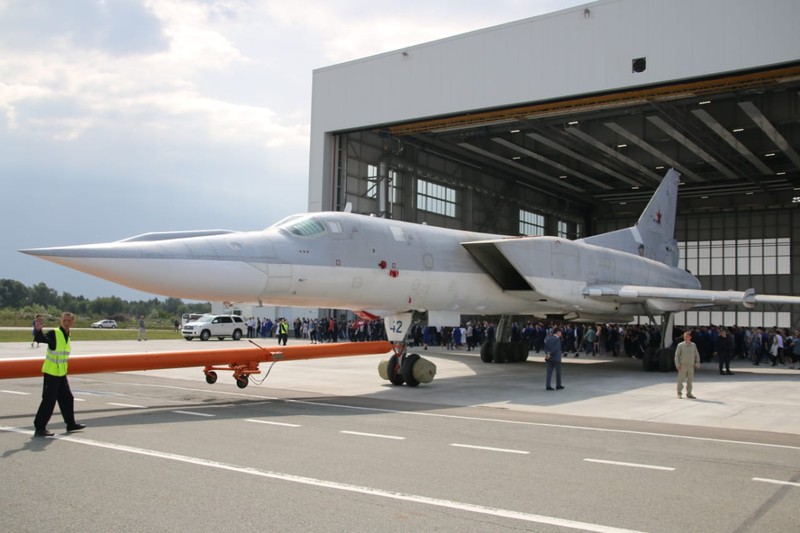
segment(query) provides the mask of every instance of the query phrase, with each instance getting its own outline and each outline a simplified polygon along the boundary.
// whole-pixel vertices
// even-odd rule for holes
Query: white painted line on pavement
[[[137,405],[134,404],[116,403],[109,402],[108,405],[115,406],[131,408],[138,408],[142,409],[146,408],[145,406]]]
[[[752,478],[753,481],[757,481],[762,482],[787,486],[800,487],[800,483],[763,478]]]
[[[389,435],[368,433],[359,432],[351,431],[346,431],[344,430],[339,433],[352,435],[379,438],[397,440],[405,440],[406,437]]]
[[[591,462],[596,463],[613,465],[620,466],[624,466],[649,469],[657,470],[670,471],[674,471],[676,468],[653,465],[633,463],[614,461],[595,459],[587,458],[582,459],[587,462]]]
[[[249,419],[245,419],[246,422],[258,423],[263,424],[280,426],[289,427],[301,427],[301,425],[288,423],[269,421],[265,420]]]
[[[26,395],[30,395],[30,393],[26,392],[13,391],[9,390],[0,390],[0,392],[7,393],[7,394]]]
[[[489,447],[470,445],[465,444],[451,443],[450,446],[464,448],[480,450],[519,454],[529,454],[529,451],[518,450],[508,449]]]
[[[394,413],[415,416],[474,421],[534,427],[544,427],[583,431],[612,433],[707,442],[732,444],[794,450],[800,450],[800,446],[706,437],[699,437],[687,435],[607,428],[560,424],[498,419],[470,416],[423,412],[360,406],[305,400],[288,399],[245,393],[236,393],[218,389],[214,392],[219,395],[247,398],[255,398],[283,402],[289,404],[295,403],[303,405],[375,412]],[[158,384],[136,383],[137,386],[155,388],[207,393],[208,389]],[[114,383],[127,385],[130,383]]]
[[[215,415],[214,414],[210,414],[197,412],[189,411],[176,410],[171,412],[173,412],[173,413],[190,415],[194,416],[209,417],[214,417]]]
[[[193,457],[135,447],[92,440],[78,437],[57,435],[51,439],[79,444],[195,465],[301,484],[389,499],[439,507],[533,523],[545,524],[559,527],[604,533],[638,533],[633,530],[619,528],[543,515],[539,515],[454,501],[434,498],[349,484],[245,467]],[[33,435],[33,431],[0,425],[0,431],[14,432],[27,435]]]

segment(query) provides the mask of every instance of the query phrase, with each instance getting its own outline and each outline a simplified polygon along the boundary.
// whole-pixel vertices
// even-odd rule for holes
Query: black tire
[[[247,387],[249,383],[249,379],[248,375],[244,374],[244,375],[238,377],[235,381],[238,388],[243,389]]]
[[[522,342],[516,342],[508,342],[508,362],[513,363],[517,363],[522,362],[526,360],[528,355],[526,343]]]
[[[184,336],[184,338],[188,341],[190,341],[194,338],[190,336]]]
[[[232,339],[235,341],[239,341],[242,337],[242,331],[238,329],[237,329],[233,332]]]
[[[670,352],[668,348],[657,349],[658,369],[661,372],[668,372],[670,369]]]
[[[415,387],[419,386],[420,382],[415,379],[413,373],[413,368],[416,363],[421,357],[417,354],[408,354],[404,360],[402,366],[402,373],[406,383],[408,386]]]
[[[503,364],[508,362],[509,348],[509,342],[496,342],[494,346],[493,355],[493,362],[499,364]]]
[[[217,339],[221,341],[224,340],[225,337],[223,336],[221,336],[216,338],[219,338]]]
[[[485,363],[489,363],[493,362],[493,347],[494,343],[487,341],[481,345],[480,352],[480,356],[481,360]]]
[[[387,374],[391,383],[396,386],[400,386],[404,383],[404,379],[402,371],[398,365],[398,357],[394,355],[389,358],[387,368]]]
[[[642,362],[644,371],[651,372],[657,370],[659,366],[656,351],[653,347],[648,346],[645,350],[643,356]]]
[[[210,371],[206,373],[205,378],[205,379],[208,384],[212,384],[216,383],[218,377],[215,371]]]
[[[209,330],[203,330],[200,335],[200,340],[203,341],[208,341],[211,335]]]

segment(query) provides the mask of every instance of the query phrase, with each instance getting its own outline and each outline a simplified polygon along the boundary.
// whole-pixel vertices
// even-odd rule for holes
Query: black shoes
[[[565,388],[564,386],[560,386],[560,385],[556,387],[557,390],[561,390]]]
[[[551,391],[555,390],[555,389],[551,387],[547,387],[546,390]]]
[[[46,429],[37,430],[39,429],[35,430],[34,435],[38,437],[51,437],[55,435],[54,433]]]
[[[734,373],[729,370],[727,370],[726,373],[726,375],[734,375]]]
[[[79,431],[85,429],[86,426],[83,424],[77,424],[77,423],[73,425],[69,425],[66,430],[69,432]]]

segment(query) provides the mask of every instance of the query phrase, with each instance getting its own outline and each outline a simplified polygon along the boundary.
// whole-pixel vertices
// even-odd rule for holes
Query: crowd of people
[[[290,325],[286,318],[279,318],[274,322],[268,318],[249,317],[245,322],[247,326],[247,338],[280,338],[283,330],[287,330],[283,334],[287,336],[291,330],[295,339],[309,340],[311,344],[330,342],[360,342],[376,340],[387,340],[382,320],[364,320],[360,319],[347,321],[330,318],[311,319],[307,318],[295,318]]]
[[[586,324],[530,322],[523,324],[514,321],[511,326],[511,341],[522,341],[526,343],[529,351],[538,353],[543,352],[546,336],[557,327],[562,331],[562,348],[565,357],[596,356],[622,356],[642,358],[649,347],[659,347],[661,342],[661,331],[659,326],[650,325]],[[691,333],[691,339],[697,346],[702,363],[717,360],[728,363],[733,359],[748,359],[755,365],[766,364],[787,366],[800,369],[800,329],[792,334],[789,329],[774,327],[770,328],[730,326],[697,326],[685,329]],[[487,340],[494,341],[497,326],[491,321],[469,321],[459,326],[439,328],[417,326],[414,331],[412,346],[441,346],[451,350],[463,350],[470,351],[480,347]],[[676,328],[673,332],[673,344],[680,342],[685,328]],[[725,366],[720,370],[729,373],[729,367]]]
[[[631,324],[582,324],[529,321],[525,323],[515,322],[511,324],[511,341],[526,342],[529,351],[539,353],[543,351],[546,337],[556,326],[562,330],[561,340],[564,357],[624,356],[642,358],[649,347],[659,347],[661,340],[660,326]],[[767,364],[800,369],[800,331],[791,332],[788,328],[768,327],[712,326],[690,326],[691,340],[697,347],[702,363],[716,360],[726,364],[735,359],[748,359],[755,365]],[[350,320],[295,318],[290,326],[286,319],[271,320],[251,317],[247,320],[248,338],[264,338],[279,337],[282,324],[293,333],[295,339],[304,339],[314,343],[349,341],[358,342],[387,339],[382,320]],[[494,342],[497,326],[492,320],[474,320],[452,327],[432,327],[417,325],[412,328],[410,347],[438,346],[450,350],[476,351],[487,341]],[[673,344],[680,342],[685,329],[675,328],[673,335]],[[721,372],[730,373],[729,366],[721,366]]]

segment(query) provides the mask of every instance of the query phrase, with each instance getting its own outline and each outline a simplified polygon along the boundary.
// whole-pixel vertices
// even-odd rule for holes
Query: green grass
[[[133,340],[137,339],[138,329],[73,329],[70,339],[83,341],[90,340]],[[31,342],[33,333],[29,330],[0,330],[0,342]],[[149,340],[182,339],[181,334],[173,330],[155,329],[150,329],[146,332]],[[44,329],[45,332],[52,328],[46,326]]]

